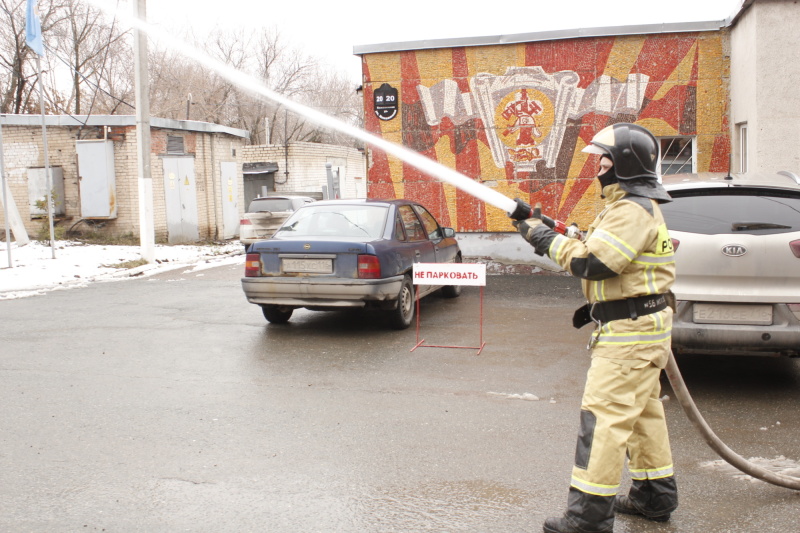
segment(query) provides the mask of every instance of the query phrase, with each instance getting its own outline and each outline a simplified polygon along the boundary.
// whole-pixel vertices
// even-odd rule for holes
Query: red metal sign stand
[[[483,340],[482,334],[483,324],[483,306],[484,286],[480,285],[480,302],[479,307],[480,311],[479,334],[479,346],[473,346],[439,345],[433,345],[425,344],[425,339],[420,339],[420,304],[419,291],[415,289],[416,321],[416,336],[417,344],[409,351],[412,352],[420,347],[439,348],[475,349],[479,351],[474,355],[480,355],[486,343]]]

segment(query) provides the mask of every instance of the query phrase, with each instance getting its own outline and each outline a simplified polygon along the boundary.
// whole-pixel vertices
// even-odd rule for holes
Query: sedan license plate
[[[714,324],[755,325],[772,325],[772,305],[749,305],[727,304],[695,303],[693,309],[693,319],[695,323]]]
[[[283,272],[305,273],[316,273],[327,274],[332,273],[332,259],[298,259],[282,258],[282,268]]]

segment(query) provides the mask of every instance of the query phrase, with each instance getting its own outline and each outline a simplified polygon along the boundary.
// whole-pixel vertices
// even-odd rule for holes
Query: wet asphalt
[[[589,332],[570,327],[571,311],[582,303],[576,279],[554,275],[489,276],[481,307],[480,289],[468,287],[453,301],[434,295],[421,301],[420,330],[392,331],[378,314],[355,311],[328,313],[299,310],[286,326],[271,325],[244,299],[239,282],[243,266],[235,265],[195,272],[181,271],[0,302],[0,532],[132,531],[265,532],[540,532],[543,519],[564,509],[574,451],[581,393],[589,361],[585,346]],[[702,413],[721,438],[745,458],[763,458],[768,468],[799,475],[800,367],[791,359],[690,357],[678,361]],[[624,516],[616,521],[616,532],[795,532],[800,493],[741,478],[721,464],[689,423],[664,380],[664,396],[682,505],[666,525]],[[412,348],[423,338],[426,344],[465,346],[469,348]]]

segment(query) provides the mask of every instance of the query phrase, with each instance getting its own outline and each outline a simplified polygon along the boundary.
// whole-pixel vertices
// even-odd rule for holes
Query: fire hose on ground
[[[671,353],[665,371],[673,390],[685,413],[699,433],[703,436],[706,442],[722,459],[735,468],[759,480],[775,485],[794,490],[800,490],[800,479],[775,473],[760,467],[745,459],[732,450],[718,437],[707,423],[699,411],[688,390],[678,367],[674,354]]]

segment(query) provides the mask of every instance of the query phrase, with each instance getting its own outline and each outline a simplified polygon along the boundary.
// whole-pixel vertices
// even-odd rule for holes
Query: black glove
[[[529,217],[523,221],[515,220],[512,223],[527,241],[534,246],[534,253],[541,256],[546,255],[550,245],[557,235],[557,234],[544,223],[541,211],[541,204],[537,203],[535,207],[529,213]]]

